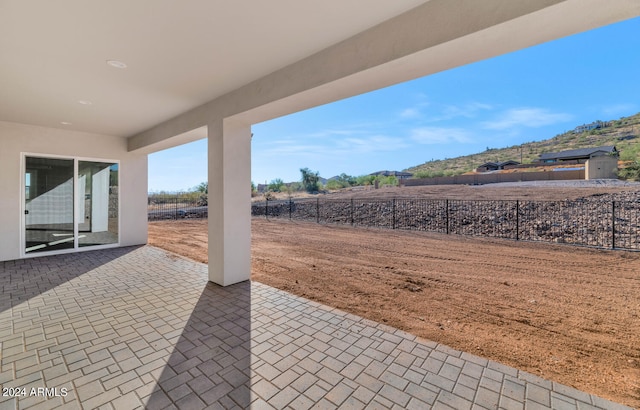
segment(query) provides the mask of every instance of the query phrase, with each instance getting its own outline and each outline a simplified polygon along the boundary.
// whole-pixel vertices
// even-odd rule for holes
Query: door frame
[[[30,152],[21,152],[20,165],[20,246],[20,258],[27,258],[81,252],[100,249],[114,248],[120,246],[121,219],[121,191],[122,175],[120,161],[111,159],[65,155],[36,153]],[[26,209],[26,157],[74,160],[73,173],[73,226],[74,244],[73,248],[69,249],[36,252],[30,253],[26,252],[26,217],[25,213]],[[117,242],[110,244],[78,247],[78,235],[80,216],[78,203],[80,196],[78,183],[79,161],[110,163],[118,164],[118,201],[117,205],[118,223],[118,229]],[[81,197],[84,198],[84,192]]]

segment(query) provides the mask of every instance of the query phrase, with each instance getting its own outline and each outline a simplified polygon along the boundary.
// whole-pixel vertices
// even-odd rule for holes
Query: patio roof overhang
[[[634,0],[473,0],[356,0],[303,3],[289,0],[245,3],[193,0],[179,5],[169,0],[114,1],[105,3],[68,0],[54,2],[9,0],[0,3],[0,90],[0,120],[49,127],[128,137],[130,149],[157,150],[156,144],[208,124],[213,119],[241,114],[250,124],[447,69],[640,15],[640,5]],[[107,60],[119,60],[129,65],[123,71],[108,65]],[[77,101],[92,101],[90,108]]]
[[[640,3],[633,0],[407,0],[398,1],[364,0],[309,2],[282,0],[250,3],[195,0],[178,4],[169,0],[90,2],[81,0],[43,1],[6,0],[0,3],[0,121],[12,122],[126,138],[129,152],[148,153],[202,138],[209,137],[209,179],[210,250],[210,278],[225,285],[249,278],[250,211],[237,205],[248,199],[250,176],[250,128],[251,124],[523,48],[640,15]],[[229,279],[224,272],[239,271]]]

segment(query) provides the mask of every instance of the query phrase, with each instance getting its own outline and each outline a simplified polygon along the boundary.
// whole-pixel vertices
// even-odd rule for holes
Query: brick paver
[[[148,246],[115,249],[5,262],[0,262],[0,385],[17,397],[0,397],[0,409],[104,408],[110,409],[293,408],[418,408],[491,409],[586,408],[619,409],[629,408],[606,400],[470,354],[453,349],[255,282],[246,282],[224,288],[207,282],[207,267]]]

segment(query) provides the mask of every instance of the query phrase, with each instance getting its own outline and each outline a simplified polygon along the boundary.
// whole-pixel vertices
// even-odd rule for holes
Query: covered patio
[[[640,15],[640,3],[627,0],[476,0],[354,0],[309,3],[279,0],[247,7],[241,3],[195,0],[180,6],[169,0],[118,1],[106,3],[65,0],[60,2],[8,0],[0,5],[0,46],[3,62],[0,66],[0,200],[0,261],[147,243],[147,154],[200,139],[208,139],[209,237],[209,281],[226,286],[250,279],[250,239],[251,125],[260,122],[630,18]]]
[[[0,397],[0,409],[102,408],[109,409],[294,408],[343,408],[540,409],[544,408],[605,409],[627,409],[621,405],[464,352],[301,298],[256,282],[248,281],[225,287],[209,283],[206,266],[149,246],[140,246],[0,262],[0,336],[2,352],[0,383],[4,389],[19,389],[16,397]],[[31,395],[32,388],[49,388],[47,393]]]
[[[620,407],[584,393],[367,321],[249,281],[251,274],[250,239],[251,125],[263,121],[640,15],[640,2],[627,0],[360,0],[317,2],[278,0],[250,3],[195,0],[179,4],[170,0],[91,2],[78,0],[46,1],[7,0],[0,3],[0,222],[0,385],[13,389],[0,399],[0,408],[246,408],[312,408],[412,408],[543,408],[615,408]],[[203,138],[208,138],[209,228],[209,265],[200,265],[147,246],[147,154]]]

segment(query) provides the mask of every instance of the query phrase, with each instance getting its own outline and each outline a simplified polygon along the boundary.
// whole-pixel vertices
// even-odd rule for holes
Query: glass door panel
[[[78,243],[80,247],[110,244],[118,243],[118,164],[88,161],[78,161],[78,208],[79,212],[78,229]]]
[[[25,157],[25,253],[50,251],[74,248],[74,160],[32,157]]]

